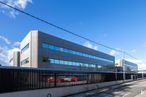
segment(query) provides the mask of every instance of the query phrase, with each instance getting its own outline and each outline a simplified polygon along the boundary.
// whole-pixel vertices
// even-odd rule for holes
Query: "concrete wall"
[[[31,57],[30,62],[31,66],[37,68],[38,66],[38,31],[32,31],[31,34],[31,48],[30,46],[31,50],[31,54],[30,59]]]
[[[13,62],[14,60],[13,65],[13,66],[20,67],[20,52],[18,51],[14,52],[13,53]]]
[[[20,44],[20,49],[22,50],[29,42],[29,46],[28,50],[27,50],[24,52],[20,54],[20,66],[23,67],[31,67],[29,63],[27,64],[22,65],[21,62],[25,59],[29,57],[29,61],[30,59],[30,48],[31,44],[30,46],[31,38],[31,33],[28,33],[26,37],[22,40]]]
[[[77,93],[89,90],[96,89],[97,87],[99,88],[108,86],[118,84],[123,83],[123,81],[114,81],[112,82],[108,82],[95,84],[81,85],[77,86],[63,87],[56,88],[44,89],[33,90],[27,91],[16,92],[8,93],[0,94],[0,97],[47,97],[48,92],[49,93],[53,96],[51,97],[58,97],[65,96],[71,94]]]
[[[38,62],[37,60],[38,54],[38,50],[37,52],[38,47],[37,43],[38,45],[38,31],[36,30],[29,32],[26,36],[21,42],[20,47],[21,51],[29,42],[29,46],[28,50],[27,50],[24,52],[20,54],[20,62],[27,58],[29,58],[29,63],[22,65],[20,66],[23,67],[35,67],[35,69],[38,65],[37,66]]]
[[[11,65],[16,67],[20,67],[20,52],[18,51],[14,51],[9,62],[10,65],[11,63]]]
[[[84,63],[93,64],[97,65],[98,68],[98,65],[104,66],[106,65],[110,65],[114,67],[114,63],[115,57],[112,56],[89,48],[83,46],[57,37],[41,32],[37,30],[31,30],[22,41],[20,46],[21,50],[29,43],[29,49],[21,54],[21,60],[20,62],[26,59],[27,58],[29,58],[29,63],[20,66],[22,67],[26,67],[43,68],[49,68],[65,70],[68,69],[80,70],[81,68],[81,67],[65,65],[51,64],[48,62],[42,62],[42,58],[44,57],[51,58],[68,61]],[[92,55],[97,56],[97,57],[113,61],[113,63],[108,62],[101,60],[85,57],[80,56],[78,55],[61,52],[53,50],[47,49],[42,48],[42,44],[43,42],[54,45],[60,47],[76,51]],[[88,71],[97,71],[97,68],[86,68],[82,67],[83,70]],[[112,69],[108,69],[104,70],[102,69],[98,69],[104,71],[108,71],[113,72],[114,70]]]

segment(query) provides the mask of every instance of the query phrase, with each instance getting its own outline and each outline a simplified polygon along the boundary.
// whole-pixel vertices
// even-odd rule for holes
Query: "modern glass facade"
[[[60,70],[71,70],[73,69],[77,71],[79,70],[86,71],[91,71],[89,70],[95,71],[102,70],[101,72],[105,71],[110,72],[114,72],[114,67],[115,57],[99,51],[91,49],[81,45],[65,40],[39,31],[31,32],[23,39],[23,40],[21,44],[22,51],[21,56],[21,62],[24,63],[23,67],[45,68],[48,68]],[[27,62],[23,61],[27,58],[29,58],[29,62],[28,64],[24,64]],[[22,53],[27,50],[28,50],[27,53]]]
[[[60,52],[69,54],[76,55],[80,57],[84,57],[89,58],[96,60],[98,60],[106,63],[108,64],[98,64],[92,63],[94,64],[84,62],[72,61],[74,60],[70,61],[64,59],[64,60],[59,59],[55,59],[47,57],[43,57],[42,61],[44,62],[48,62],[52,64],[63,65],[67,65],[79,67],[93,68],[98,69],[113,69],[114,67],[114,61],[99,57],[85,53],[69,49],[57,46],[47,43],[42,42],[44,43],[42,43],[42,48],[45,49],[47,49]]]
[[[78,62],[70,61],[62,60],[56,59],[52,59],[44,57],[43,58],[43,62],[48,62],[52,64],[65,65],[75,66],[80,67],[92,68],[101,69],[112,69],[113,67],[113,65],[102,65],[90,64]]]
[[[137,64],[124,60],[123,59],[124,68],[123,69],[128,72],[137,72],[138,71],[138,67]]]
[[[54,50],[62,52],[76,55],[89,58],[95,59],[107,62],[113,63],[113,61],[103,58],[92,55],[91,55],[84,53],[76,51],[73,50],[60,47],[46,43],[42,43],[42,47],[48,49]]]

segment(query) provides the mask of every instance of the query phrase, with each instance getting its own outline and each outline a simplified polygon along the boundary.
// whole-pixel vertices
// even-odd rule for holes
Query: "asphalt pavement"
[[[95,90],[80,94],[71,96],[67,96],[70,97],[146,97],[146,80],[137,80],[139,81],[134,81],[125,83],[118,85],[111,86],[106,88]]]

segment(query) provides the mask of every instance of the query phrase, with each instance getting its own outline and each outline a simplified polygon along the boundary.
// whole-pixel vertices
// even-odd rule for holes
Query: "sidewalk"
[[[141,93],[134,97],[146,97],[146,91],[141,91]]]
[[[117,89],[123,87],[128,86],[132,83],[140,82],[144,80],[136,80],[134,81],[130,81],[119,84],[115,85],[112,85],[107,87],[101,88],[94,90],[89,91],[82,93],[77,94],[68,96],[64,96],[67,97],[88,97],[92,96],[96,94],[102,93],[112,90]],[[139,96],[139,95],[135,97],[137,97],[146,97],[146,91],[144,92],[145,91],[141,91],[142,96],[141,95]],[[140,92],[139,91],[139,93],[140,93]]]
[[[81,93],[76,95],[68,96],[64,96],[67,97],[87,97],[91,96],[95,94],[104,92],[115,89],[122,87],[123,87],[128,83],[123,83],[115,85],[114,85],[102,88],[89,91],[85,93]]]

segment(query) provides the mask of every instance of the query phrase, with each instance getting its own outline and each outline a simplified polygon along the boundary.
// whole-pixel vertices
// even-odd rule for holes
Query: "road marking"
[[[126,97],[128,95],[132,93],[129,92],[127,93],[121,97]]]

